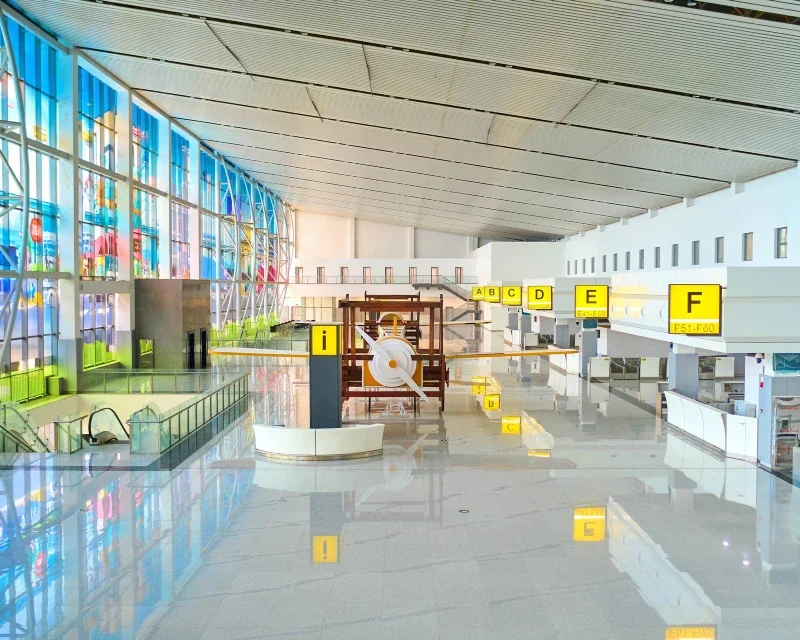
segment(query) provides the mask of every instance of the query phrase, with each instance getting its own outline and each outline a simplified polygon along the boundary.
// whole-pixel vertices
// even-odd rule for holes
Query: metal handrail
[[[2,420],[0,424],[6,432],[15,431],[20,434],[20,439],[27,443],[31,450],[40,453],[48,453],[50,450],[46,443],[39,437],[38,429],[33,427],[30,423],[30,415],[19,410],[13,404],[5,404],[0,406],[2,410]],[[13,430],[8,427],[9,421],[9,413],[17,417],[23,427],[22,431]],[[37,447],[41,450],[36,451]]]

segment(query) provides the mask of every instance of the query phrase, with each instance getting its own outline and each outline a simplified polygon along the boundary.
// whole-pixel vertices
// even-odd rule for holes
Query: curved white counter
[[[381,455],[383,448],[384,423],[368,425],[357,425],[343,428],[321,429],[290,428],[265,425],[253,425],[256,451],[270,457],[301,460],[322,460],[356,458]]]
[[[757,460],[757,419],[727,413],[706,404],[671,391],[665,391],[668,408],[668,422],[680,430],[685,432],[723,452],[726,456],[753,461]]]

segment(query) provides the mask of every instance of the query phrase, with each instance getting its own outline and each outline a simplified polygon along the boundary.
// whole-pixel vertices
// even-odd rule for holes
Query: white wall
[[[348,259],[374,260],[395,259],[469,259],[473,248],[477,245],[477,238],[470,236],[405,226],[304,211],[297,211],[295,219],[295,258],[305,260]]]
[[[504,281],[513,282],[521,282],[526,279],[550,277],[562,275],[563,269],[565,243],[557,242],[492,242],[473,251],[472,255],[476,260],[476,268],[480,284],[497,283]]]
[[[669,342],[651,339],[640,336],[613,331],[601,327],[598,342],[598,355],[614,357],[667,357],[669,353]]]
[[[295,217],[295,257],[299,259],[306,258],[317,258],[321,259],[334,258],[349,259],[352,255],[352,219],[302,211],[297,211]]]
[[[360,259],[391,258],[406,258],[413,257],[413,227],[393,225],[372,221],[355,219],[355,258]]]
[[[700,268],[714,266],[714,239],[724,237],[724,265],[785,266],[800,266],[800,221],[797,204],[800,200],[800,174],[796,167],[720,191],[587,232],[567,238],[563,243],[566,249],[560,272],[566,273],[566,260],[571,261],[573,276],[576,259],[581,274],[584,258],[589,273],[591,256],[596,258],[596,274],[602,274],[602,256],[607,255],[608,273],[612,271],[612,255],[617,252],[620,271],[624,270],[625,252],[631,251],[631,271],[638,270],[639,250],[645,249],[645,270],[654,269],[654,247],[661,247],[661,269],[671,269],[672,244],[679,245],[679,269],[691,268],[692,241],[700,240]],[[775,230],[780,227],[788,227],[788,258],[775,259]],[[753,262],[742,262],[742,234],[754,232]]]
[[[475,238],[425,229],[414,229],[414,257],[419,259],[436,258],[469,258],[473,248],[477,243]]]

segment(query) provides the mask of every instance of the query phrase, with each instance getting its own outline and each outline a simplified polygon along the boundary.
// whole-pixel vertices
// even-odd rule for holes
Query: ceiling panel
[[[235,73],[180,66],[153,60],[147,60],[97,52],[93,52],[90,57],[135,88],[201,97],[225,102],[232,96],[245,103],[259,107],[285,110],[312,116],[316,114],[304,86],[292,83],[259,79],[253,79],[242,73]],[[218,112],[228,107],[219,105],[213,108]]]
[[[617,86],[600,85],[566,118],[565,122],[680,141],[688,141],[709,146],[800,159],[800,115],[697,99]]]
[[[588,81],[467,62],[374,47],[366,47],[372,81],[372,90],[376,93],[502,113],[558,120],[568,113],[595,84]]]
[[[496,198],[508,201],[542,205],[560,210],[560,217],[600,224],[643,211],[633,207],[533,191],[526,187],[524,182],[516,182],[512,179],[503,184],[482,184],[449,177],[434,177],[366,166],[357,166],[339,162],[303,156],[295,156],[281,152],[267,151],[217,142],[216,147],[245,165],[245,161],[249,160],[268,166],[278,166],[319,171],[339,176],[352,176],[362,180],[365,187],[370,187],[370,181],[381,181],[392,184],[434,188],[446,194],[451,192]],[[337,178],[330,181],[337,181],[342,178]]]
[[[243,71],[242,67],[202,20],[159,14],[99,3],[88,4],[80,0],[21,0],[17,4],[74,45],[180,62]]]
[[[388,46],[447,55],[682,92],[793,109],[800,107],[800,57],[795,26],[636,0],[555,0],[521,3],[510,0],[476,0],[465,5],[461,0],[434,0],[411,2],[404,0],[342,0],[338,2],[278,0],[125,0],[128,4],[177,11]]]
[[[326,84],[369,92],[370,86],[362,47],[357,44],[309,37],[298,34],[292,34],[223,23],[212,23],[213,29],[232,50],[250,73],[297,80],[305,82]]]

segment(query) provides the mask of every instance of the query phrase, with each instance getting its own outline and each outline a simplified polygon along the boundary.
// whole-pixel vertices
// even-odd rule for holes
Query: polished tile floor
[[[252,423],[302,425],[307,418],[307,368],[287,362],[253,362],[253,401],[246,416],[172,471],[151,471],[128,459],[116,469],[117,454],[106,453],[101,465],[87,453],[66,465],[58,458],[28,458],[0,474],[0,638],[104,638],[513,639],[651,639],[695,637],[743,640],[800,638],[800,489],[747,463],[717,458],[679,439],[653,414],[654,384],[591,385],[548,368],[544,361],[497,359],[453,364],[445,414],[426,406],[416,418],[398,405],[382,406],[370,417],[387,423],[384,458],[313,465],[269,462],[253,452]],[[485,412],[470,382],[475,377],[488,377],[500,395],[500,411]],[[347,407],[348,419],[365,418],[363,403]]]

